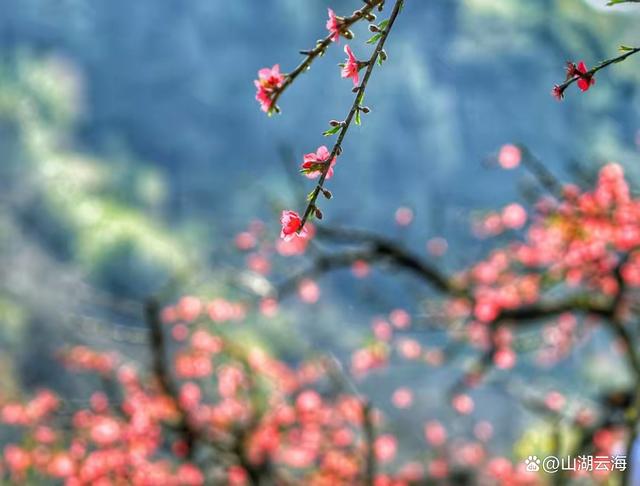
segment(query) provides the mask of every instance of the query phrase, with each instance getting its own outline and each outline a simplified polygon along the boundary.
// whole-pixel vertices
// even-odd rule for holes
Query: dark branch
[[[189,419],[189,414],[181,405],[179,399],[179,391],[171,376],[170,368],[167,362],[167,353],[160,315],[160,307],[158,303],[155,299],[151,298],[145,302],[145,319],[150,332],[150,346],[152,361],[152,368],[157,381],[163,393],[170,397],[179,413],[180,417],[177,429],[185,442],[189,458],[193,452],[194,446],[200,434],[192,425]]]

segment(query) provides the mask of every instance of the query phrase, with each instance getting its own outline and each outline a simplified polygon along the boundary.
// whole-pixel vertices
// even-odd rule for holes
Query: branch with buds
[[[326,24],[329,34],[325,37],[317,41],[316,45],[313,49],[300,51],[301,55],[305,56],[302,62],[292,71],[286,74],[280,73],[279,65],[264,69],[259,72],[259,79],[255,81],[257,89],[256,99],[261,103],[262,109],[270,115],[274,112],[280,112],[277,102],[287,88],[304,72],[308,70],[317,58],[324,55],[331,44],[338,41],[340,36],[349,39],[353,39],[353,33],[350,29],[360,21],[364,20],[372,22],[376,18],[373,12],[376,8],[382,10],[385,0],[371,0],[365,2],[364,6],[347,17],[336,16],[333,10],[329,9],[329,19]]]
[[[383,23],[381,31],[376,33],[373,38],[377,38],[377,45],[369,60],[365,62],[356,62],[354,83],[357,79],[358,71],[366,66],[365,73],[360,84],[353,89],[356,95],[350,111],[344,121],[335,121],[331,123],[332,127],[324,135],[337,134],[337,139],[330,153],[329,161],[342,154],[342,144],[352,122],[360,123],[360,113],[369,113],[370,108],[362,105],[366,89],[376,63],[386,59],[384,48],[385,43],[403,5],[405,0],[397,0],[388,22]],[[322,214],[316,203],[321,192],[327,199],[331,197],[329,192],[323,187],[331,168],[331,163],[325,163],[321,173],[317,185],[308,197],[308,203],[296,232],[300,234],[309,218],[314,216],[321,220]],[[345,77],[345,71],[348,66],[343,69],[343,77]],[[350,50],[347,45],[346,51],[350,55]]]
[[[332,42],[337,42],[341,36],[351,40],[354,34],[349,30],[352,25],[363,19],[370,22],[369,29],[373,34],[366,44],[376,44],[374,51],[368,60],[364,61],[357,59],[349,45],[344,46],[348,57],[345,63],[340,65],[342,77],[353,79],[355,98],[348,114],[344,120],[330,120],[329,129],[324,132],[325,136],[337,135],[337,139],[331,151],[325,146],[319,147],[316,152],[305,155],[300,172],[310,178],[319,178],[315,188],[307,195],[308,203],[302,217],[295,211],[287,210],[282,212],[281,221],[282,228],[281,237],[286,240],[306,236],[305,224],[312,216],[322,220],[323,215],[317,205],[317,200],[320,194],[329,199],[333,196],[324,186],[325,181],[332,177],[336,161],[342,152],[342,143],[352,123],[361,124],[361,115],[370,113],[370,108],[363,105],[364,95],[375,65],[381,65],[388,57],[383,48],[405,0],[396,0],[389,18],[377,24],[373,23],[376,19],[373,9],[383,10],[385,0],[365,0],[365,6],[356,11],[349,17],[339,17],[329,8],[329,19],[326,25],[329,35],[317,43],[314,49],[302,52],[305,58],[294,71],[288,74],[281,73],[279,65],[260,70],[255,84],[257,89],[256,98],[260,103],[262,110],[269,114],[280,111],[276,103],[282,94],[302,72],[306,71],[317,57],[323,55]],[[360,72],[365,69],[364,77],[360,78]]]
[[[552,90],[552,94],[556,99],[561,100],[564,98],[564,92],[571,84],[576,83],[581,91],[586,92],[595,82],[595,74],[599,71],[613,64],[621,62],[640,51],[640,47],[631,47],[623,45],[618,48],[624,53],[616,57],[605,60],[591,69],[588,69],[582,60],[577,65],[572,62],[567,62],[566,73],[566,78],[563,83],[555,85]]]

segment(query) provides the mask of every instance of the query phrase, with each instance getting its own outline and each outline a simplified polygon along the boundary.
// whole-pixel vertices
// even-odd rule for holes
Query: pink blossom
[[[493,435],[493,427],[491,423],[487,421],[481,421],[476,424],[474,428],[474,435],[480,440],[485,442],[491,439]]]
[[[182,407],[187,410],[195,408],[200,402],[202,398],[202,393],[200,387],[196,383],[192,382],[184,383],[180,389],[179,396],[179,402]]]
[[[393,335],[393,330],[390,324],[383,319],[379,318],[375,318],[372,323],[372,327],[374,336],[379,340],[384,341],[390,341]]]
[[[403,309],[395,309],[389,314],[389,319],[394,326],[398,329],[405,329],[409,327],[411,323],[411,317],[409,313]]]
[[[516,203],[514,203],[505,207],[502,212],[502,222],[505,227],[512,229],[518,229],[523,227],[526,222],[527,216],[526,212],[522,206]]]
[[[262,111],[269,112],[272,108],[273,101],[272,98],[273,93],[279,89],[283,84],[285,80],[285,76],[281,72],[278,63],[271,68],[264,68],[258,71],[258,79],[253,82],[257,88],[256,99],[260,103]]]
[[[177,308],[178,315],[180,319],[187,322],[191,322],[195,320],[199,317],[202,310],[202,302],[196,297],[190,296],[182,297],[178,303]]]
[[[290,241],[297,236],[302,237],[306,237],[307,233],[305,227],[298,233],[302,223],[299,215],[297,212],[289,210],[283,210],[281,217],[281,223],[282,227],[280,237],[286,241]]]
[[[515,145],[511,144],[504,144],[500,149],[498,156],[498,161],[501,167],[505,169],[511,169],[515,168],[520,164],[522,156],[521,149]]]
[[[452,400],[452,406],[459,414],[466,415],[470,414],[474,408],[474,402],[472,398],[468,395],[464,394],[460,394],[455,396]]]
[[[180,486],[199,486],[205,484],[205,479],[203,474],[199,468],[192,464],[188,463],[181,465],[178,469],[177,474]]]
[[[319,287],[316,282],[311,279],[305,279],[301,281],[298,287],[298,294],[302,301],[306,303],[311,304],[317,303],[320,297],[320,291]]]
[[[438,479],[444,479],[449,473],[449,466],[445,458],[436,458],[430,462],[429,467],[429,473],[433,478]]]
[[[315,153],[309,153],[304,155],[304,159],[301,168],[302,172],[309,178],[319,177],[325,169],[327,163],[331,155],[331,154],[325,145],[318,147]],[[328,168],[326,179],[330,179],[333,175],[334,170],[333,167],[338,159],[334,156],[331,160],[329,170]]]
[[[401,409],[405,409],[410,407],[413,403],[413,394],[411,390],[405,387],[402,387],[395,390],[392,396],[392,402],[395,407]]]
[[[497,317],[500,312],[500,308],[493,302],[488,300],[481,300],[476,303],[474,310],[474,314],[476,318],[483,322],[488,322],[492,321]]]
[[[435,237],[427,240],[427,249],[428,253],[436,257],[443,256],[446,252],[448,248],[448,243],[446,239],[442,237]]]
[[[328,10],[329,19],[327,20],[326,27],[331,35],[331,39],[334,43],[339,41],[341,26],[341,22],[330,7]]]
[[[246,231],[238,234],[235,239],[235,244],[238,249],[244,251],[252,249],[256,244],[256,237],[250,232]]]
[[[8,444],[4,450],[4,458],[8,468],[11,472],[19,474],[28,469],[32,462],[31,457],[27,451],[13,444]]]
[[[553,97],[560,101],[564,98],[564,91],[567,87],[563,85],[562,86],[558,85],[554,85],[553,89],[552,89],[551,93]]]
[[[276,299],[270,298],[266,298],[261,300],[260,305],[260,310],[261,314],[267,317],[273,317],[277,314],[278,310],[278,303]]]
[[[119,423],[115,419],[105,416],[97,418],[91,429],[91,437],[94,442],[100,446],[104,446],[112,444],[120,439],[121,435],[121,428]]]
[[[389,434],[385,434],[378,437],[375,441],[374,445],[374,449],[375,455],[378,460],[383,463],[391,461],[395,457],[397,450],[397,441],[395,437]]]
[[[349,45],[346,45],[344,49],[345,53],[349,56],[342,70],[341,75],[344,78],[352,78],[354,86],[358,85],[360,81],[359,74],[359,70],[360,66],[358,61]]]
[[[551,391],[546,395],[545,400],[545,405],[551,410],[556,412],[560,410],[565,406],[566,400],[564,396],[559,392],[555,391]]]
[[[356,278],[364,278],[369,275],[370,271],[370,266],[366,261],[362,260],[357,260],[351,265],[351,270],[353,274]]]
[[[412,209],[404,206],[398,208],[395,213],[395,220],[398,225],[403,226],[408,226],[412,222],[414,217],[414,213]]]
[[[430,444],[434,446],[441,446],[446,442],[447,438],[447,434],[446,430],[443,425],[439,422],[434,420],[427,423],[424,427],[424,433],[426,441]]]
[[[510,369],[515,365],[516,361],[516,356],[514,352],[511,348],[507,347],[503,347],[499,349],[494,353],[493,360],[497,368],[504,369]]]
[[[306,390],[299,395],[296,400],[296,408],[301,412],[310,412],[317,411],[322,405],[322,399],[318,393],[313,390]]]
[[[61,452],[55,455],[52,459],[48,466],[47,472],[52,476],[62,478],[70,476],[74,471],[75,467],[73,461],[69,455]]]

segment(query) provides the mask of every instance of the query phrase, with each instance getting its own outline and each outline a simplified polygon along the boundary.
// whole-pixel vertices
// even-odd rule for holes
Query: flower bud
[[[331,199],[332,197],[332,193],[328,190],[324,188],[321,188],[321,190],[323,194],[326,199]]]
[[[370,113],[371,110],[370,109],[368,106],[361,106],[360,109],[362,112],[362,113],[366,114]]]
[[[354,35],[352,31],[350,30],[345,30],[341,32],[342,36],[349,40],[353,39],[354,37]]]
[[[380,30],[377,25],[373,24],[370,24],[368,28],[369,28],[369,31],[373,33],[377,33],[381,31]]]
[[[316,207],[315,209],[314,207],[314,212],[317,219],[322,220],[323,216],[323,213]]]
[[[332,127],[336,127],[342,125],[343,122],[341,122],[337,120],[334,119],[329,122],[329,125]]]
[[[371,13],[368,13],[365,17],[366,20],[370,22],[372,22],[376,20],[376,18],[375,14]]]
[[[388,58],[388,56],[385,50],[383,48],[379,54],[381,61],[386,61]]]

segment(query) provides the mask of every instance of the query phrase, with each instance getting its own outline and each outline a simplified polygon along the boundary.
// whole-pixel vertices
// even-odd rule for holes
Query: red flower
[[[306,228],[304,228],[298,233],[299,230],[302,224],[301,218],[297,212],[289,210],[283,210],[281,217],[281,223],[282,227],[280,237],[286,241],[289,241],[296,237],[306,237]]]
[[[307,177],[312,178],[320,176],[325,167],[325,166],[328,161],[331,154],[326,146],[320,146],[315,153],[311,153],[304,155],[304,160],[302,166],[302,171]],[[336,157],[332,158],[330,164],[327,174],[327,179],[331,178],[333,174],[333,167],[336,162]]]
[[[257,89],[256,96],[256,100],[260,102],[261,108],[264,112],[269,112],[272,107],[272,97],[273,93],[282,86],[285,80],[285,76],[281,72],[278,63],[271,68],[263,68],[258,73],[259,79],[255,80],[254,83]]]
[[[360,64],[357,59],[354,55],[352,50],[347,44],[344,49],[348,57],[347,61],[342,70],[341,74],[343,78],[352,78],[355,87],[359,84],[359,74]]]
[[[577,66],[577,71],[579,71],[575,74],[580,76],[580,78],[577,82],[578,87],[584,92],[588,90],[591,86],[595,84],[595,80],[592,74],[587,74],[588,70],[584,62],[581,60]]]
[[[331,40],[334,42],[338,42],[339,40],[341,28],[341,19],[336,16],[334,11],[330,7],[328,10],[329,18],[327,21],[326,26],[327,30],[331,33]]]
[[[566,86],[555,85],[552,90],[552,96],[558,100],[559,101],[561,101],[564,97],[564,92],[566,88]]]

